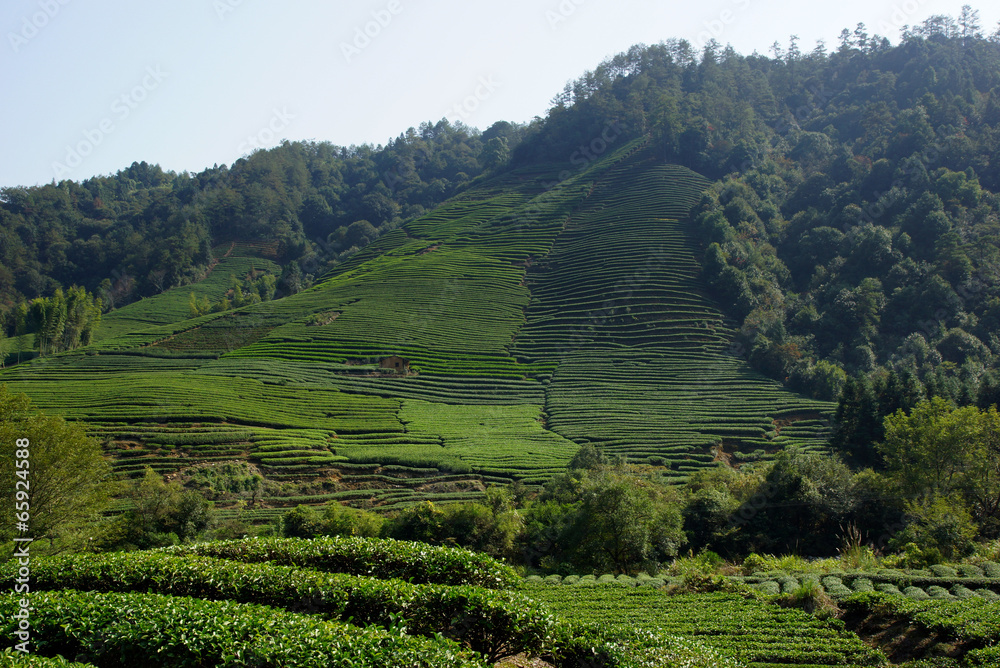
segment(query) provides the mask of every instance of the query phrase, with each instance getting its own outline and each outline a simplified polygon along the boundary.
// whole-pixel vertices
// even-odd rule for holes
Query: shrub
[[[982,563],[982,567],[984,572],[987,577],[991,578],[1000,579],[1000,564],[990,561]]]
[[[300,505],[284,514],[280,521],[280,532],[284,537],[309,538],[321,536],[347,536],[378,537],[384,521],[382,517],[374,513],[345,506],[336,501],[329,501],[321,510],[311,506]]]
[[[976,593],[964,586],[960,584],[955,584],[951,589],[951,594],[955,597],[959,599],[966,599],[975,597]]]
[[[806,579],[794,591],[782,598],[778,602],[788,607],[796,607],[822,618],[834,617],[839,611],[837,605],[830,596],[825,593],[823,588],[817,580]]]
[[[842,598],[850,595],[854,592],[843,584],[843,583],[839,577],[831,576],[822,577],[822,583],[828,595],[833,598]]]
[[[705,576],[722,574],[723,570],[727,565],[724,559],[717,554],[706,550],[695,556],[681,557],[675,559],[667,570],[670,575],[683,576],[694,574]]]
[[[338,572],[382,578],[397,578],[415,583],[428,583],[452,585],[466,584],[492,588],[511,588],[520,581],[513,569],[487,556],[460,549],[439,547],[389,539],[346,537],[341,536],[310,539],[256,538],[162,548],[163,552],[176,555],[193,554],[247,562],[266,562],[311,568],[327,572]]]
[[[875,591],[892,595],[897,595],[902,596],[903,592],[894,584],[883,583],[875,585]]]
[[[348,668],[386,666],[485,668],[486,663],[463,652],[451,641],[397,635],[376,627],[361,628],[258,605],[146,594],[61,591],[33,593],[32,632],[33,647],[39,654],[86,655],[99,665],[162,666],[166,668],[209,665],[221,668],[280,665],[286,668]],[[12,637],[19,595],[0,594],[0,630],[6,638]]]
[[[95,668],[92,664],[84,663],[71,662],[59,656],[53,658],[41,656],[34,654],[26,654],[7,648],[4,652],[0,652],[0,666],[15,668]]]
[[[956,567],[956,571],[960,577],[969,578],[982,578],[986,577],[984,571],[979,567],[969,564],[963,564]]]
[[[854,592],[867,592],[874,591],[874,587],[872,581],[866,578],[857,578],[850,584]]]
[[[732,659],[689,639],[680,638],[650,631],[623,627],[594,624],[580,624],[566,628],[551,655],[547,658],[558,668],[643,668],[647,666],[684,666],[688,668],[735,668],[738,664]]]
[[[743,570],[745,575],[751,575],[768,570],[769,565],[769,561],[764,557],[755,553],[751,553],[743,560]]]
[[[767,580],[754,585],[757,589],[768,595],[776,596],[781,593],[781,588],[779,584],[772,580]]]
[[[491,658],[542,648],[548,641],[555,621],[544,607],[515,592],[505,592],[465,586],[418,585],[266,564],[250,564],[192,556],[177,557],[156,553],[120,553],[108,555],[84,555],[32,560],[33,586],[37,589],[65,588],[102,591],[147,592],[267,604],[293,611],[320,613],[365,624],[391,625],[404,617],[411,633],[430,636],[438,634],[460,641]],[[0,566],[1,576],[12,577],[17,564],[13,561]]]
[[[909,554],[913,554],[914,558],[909,560],[908,565],[917,567],[940,563],[948,559],[953,559],[970,554],[973,549],[973,539],[978,531],[968,510],[956,499],[938,497],[931,500],[909,501],[906,506],[908,515],[912,518],[911,523],[891,539],[888,545],[894,549],[902,549]]]
[[[639,586],[645,586],[652,587],[661,588],[666,586],[666,581],[662,578],[651,578],[637,582]]]
[[[945,589],[943,587],[934,585],[935,586],[929,586],[926,591],[929,598],[943,600],[948,600],[953,598],[949,592]]]
[[[1000,647],[990,647],[986,648],[972,650],[965,655],[964,660],[964,664],[970,668],[979,668],[977,667],[990,668],[1000,665]]]
[[[778,584],[780,584],[782,593],[790,594],[799,589],[801,583],[796,578],[789,576],[777,577]]]
[[[954,568],[941,564],[934,564],[929,566],[929,570],[937,577],[946,578],[954,578],[958,577],[958,572]]]

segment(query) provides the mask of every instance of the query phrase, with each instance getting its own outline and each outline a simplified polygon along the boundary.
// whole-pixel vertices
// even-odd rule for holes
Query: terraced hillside
[[[686,215],[708,182],[686,169],[657,164],[641,152],[608,171],[553,244],[551,253],[527,272],[533,301],[514,349],[530,361],[557,364],[546,394],[550,428],[576,441],[590,441],[613,453],[668,462],[680,475],[735,451],[766,453],[794,440],[813,444],[822,427],[824,404],[806,401],[751,372],[731,351],[731,333],[717,307],[706,297],[686,227]]]
[[[480,495],[486,483],[514,480],[537,484],[563,468],[582,443],[593,442],[612,452],[659,467],[675,480],[718,459],[767,456],[789,444],[822,448],[828,405],[800,397],[750,371],[731,347],[732,331],[703,289],[687,228],[687,214],[708,182],[687,169],[658,163],[639,140],[566,177],[565,165],[537,166],[488,180],[374,243],[307,290],[282,299],[190,319],[179,310],[191,294],[225,292],[218,276],[277,267],[267,259],[236,255],[254,252],[249,245],[236,250],[201,284],[182,288],[109,314],[100,339],[89,348],[37,360],[1,372],[0,381],[29,394],[38,406],[86,423],[93,434],[107,441],[119,471],[132,474],[147,464],[166,474],[235,459],[245,459],[272,480],[298,483],[262,500],[265,508],[327,498],[390,508],[426,499],[453,500]],[[409,374],[380,370],[378,361],[392,354],[409,360]]]
[[[886,665],[884,654],[867,646],[857,635],[846,631],[834,621],[822,620],[801,610],[787,608],[729,593],[691,594],[671,594],[659,587],[599,586],[592,583],[566,587],[543,584],[526,584],[523,589],[529,596],[550,606],[557,613],[572,621],[602,624],[623,624],[634,628],[693,638],[751,668],[776,668],[780,666],[873,666]]]
[[[190,319],[190,298],[192,294],[198,299],[208,299],[212,304],[221,300],[231,285],[232,278],[243,279],[250,274],[261,272],[280,274],[280,266],[268,259],[250,255],[257,249],[237,248],[235,242],[215,249],[217,257],[211,270],[204,280],[192,285],[170,289],[155,297],[141,300],[110,312],[102,317],[100,326],[95,334],[95,340],[109,339],[157,325],[165,325]]]

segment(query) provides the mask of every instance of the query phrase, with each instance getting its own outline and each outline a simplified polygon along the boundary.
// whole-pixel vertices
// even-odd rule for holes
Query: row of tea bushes
[[[521,581],[512,568],[486,555],[465,550],[389,539],[371,539],[343,536],[309,539],[283,538],[260,538],[233,540],[163,548],[163,552],[176,555],[190,554],[248,562],[271,562],[284,565],[379,578],[396,578],[419,584],[469,585],[491,588],[511,588]]]
[[[32,650],[41,655],[82,657],[104,668],[132,668],[136,666],[244,668],[248,666],[281,666],[285,668],[350,668],[396,666],[436,668],[485,668],[488,664],[451,641],[405,636],[376,627],[362,628],[259,605],[140,593],[103,593],[66,591],[32,593]],[[0,635],[12,639],[19,594],[0,594]]]
[[[123,592],[146,592],[269,605],[294,611],[319,614],[357,624],[390,627],[395,620],[405,618],[410,634],[449,637],[493,659],[526,651],[539,651],[551,641],[555,621],[545,608],[517,592],[493,590],[470,586],[418,585],[396,580],[386,580],[262,563],[247,563],[193,556],[179,557],[156,553],[140,552],[33,559],[32,567],[33,589],[70,589]],[[0,576],[12,580],[18,564],[12,561],[0,566]]]

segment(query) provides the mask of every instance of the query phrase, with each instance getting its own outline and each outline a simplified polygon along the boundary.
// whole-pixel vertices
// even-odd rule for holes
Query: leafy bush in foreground
[[[508,588],[516,586],[520,579],[511,568],[487,556],[461,549],[439,547],[394,540],[337,536],[311,539],[277,538],[256,538],[163,548],[169,555],[193,554],[247,562],[271,561],[279,564],[381,578],[399,578],[410,582],[452,585],[472,585],[491,588]]]
[[[70,589],[127,592],[147,592],[270,605],[298,612],[315,612],[360,624],[376,624],[388,627],[405,621],[407,632],[430,637],[438,633],[463,643],[492,659],[528,651],[540,651],[550,643],[555,621],[546,608],[519,593],[499,591],[467,586],[415,585],[397,580],[390,581],[281,566],[269,563],[251,564],[195,556],[179,557],[158,553],[118,553],[103,555],[76,555],[32,561],[32,577],[34,589]],[[0,564],[0,576],[11,578],[17,563]]]
[[[0,652],[0,668],[95,668],[92,664],[71,662],[61,657],[46,657],[33,654],[27,654],[15,651],[9,648],[4,652]]]
[[[377,627],[361,628],[257,605],[148,594],[97,593],[70,591],[33,593],[32,634],[33,650],[41,654],[71,656],[94,662],[104,668],[132,668],[136,666],[244,668],[372,668],[390,666],[421,668],[483,668],[487,665],[449,641],[395,635]],[[11,642],[19,596],[12,594],[0,595],[0,634]]]

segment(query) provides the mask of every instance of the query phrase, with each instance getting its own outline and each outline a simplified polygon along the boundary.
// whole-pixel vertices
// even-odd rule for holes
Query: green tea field
[[[563,468],[584,442],[658,469],[673,482],[718,460],[767,458],[791,443],[815,450],[824,447],[830,405],[799,396],[751,371],[732,346],[733,332],[701,282],[686,215],[709,182],[687,169],[658,163],[638,139],[560,182],[545,168],[517,171],[481,184],[380,239],[301,293],[191,318],[190,299],[220,300],[233,279],[280,270],[252,244],[220,246],[217,265],[205,280],[107,313],[91,346],[13,366],[0,374],[12,391],[25,391],[37,406],[80,422],[105,443],[117,470],[131,475],[148,466],[167,475],[225,461],[244,460],[272,480],[323,482],[314,502],[337,499],[368,506],[400,507],[425,499],[444,501],[476,497],[491,481],[539,484]],[[302,501],[299,491],[262,499],[262,508],[280,508]],[[380,369],[379,361],[394,355],[408,361],[407,374]]]

